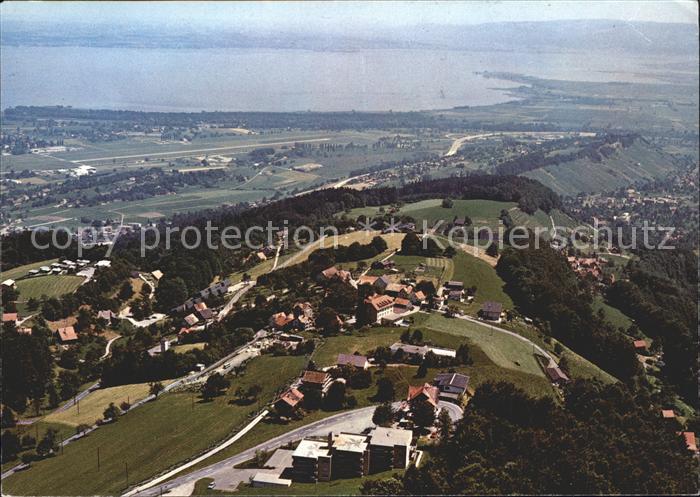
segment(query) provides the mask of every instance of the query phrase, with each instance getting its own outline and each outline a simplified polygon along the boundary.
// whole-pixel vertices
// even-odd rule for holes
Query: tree
[[[77,352],[74,348],[68,348],[61,353],[59,361],[59,365],[63,368],[72,370],[78,368],[78,360],[79,358]]]
[[[58,450],[58,441],[57,439],[58,431],[49,427],[45,433],[43,438],[38,442],[36,449],[36,453],[41,457],[46,457],[54,453]]]
[[[78,312],[77,320],[76,325],[76,329],[79,331],[85,332],[89,331],[93,322],[92,316],[90,312],[87,308],[80,308]]]
[[[59,373],[58,379],[61,399],[66,400],[76,395],[81,384],[81,380],[78,374],[72,371],[64,370]]]
[[[435,407],[429,402],[420,398],[413,401],[410,408],[414,424],[421,428],[426,428],[433,425],[435,421]]]
[[[37,310],[39,307],[39,302],[36,298],[32,297],[27,301],[27,309],[32,312]]]
[[[202,395],[205,400],[210,400],[214,397],[221,395],[230,385],[230,380],[218,373],[214,373],[209,376],[206,382],[202,388]]]
[[[320,311],[315,321],[317,327],[320,328],[324,335],[328,336],[337,334],[341,328],[340,320],[335,310],[329,307],[323,307]]]
[[[456,352],[456,358],[459,364],[466,365],[471,365],[473,362],[472,358],[471,358],[468,345],[464,344],[460,344]]]
[[[17,455],[21,449],[21,446],[19,438],[16,434],[9,430],[4,430],[0,439],[0,444],[2,447],[2,463],[15,459]]]
[[[76,427],[76,434],[82,434],[84,433],[91,428],[90,425],[83,423],[82,423],[77,426]]]
[[[59,394],[55,384],[52,380],[49,384],[47,388],[48,402],[50,408],[55,408],[59,406],[60,400]]]
[[[324,398],[324,407],[328,410],[337,410],[341,409],[345,406],[346,398],[346,386],[344,382],[340,381],[334,381],[330,386]]]
[[[320,408],[322,403],[322,396],[321,392],[315,389],[310,389],[304,393],[303,404],[304,408],[308,410],[316,410]]]
[[[120,414],[121,414],[121,410],[114,403],[110,403],[108,407],[104,410],[103,414],[103,418],[106,420],[117,420]]]
[[[377,392],[376,399],[381,402],[392,402],[395,398],[395,389],[393,381],[389,378],[385,377],[381,377],[377,382]]]
[[[6,406],[2,406],[2,409],[0,413],[0,424],[2,428],[7,428],[16,426],[16,418],[14,412],[10,408]]]
[[[442,204],[441,204],[443,208],[450,209],[453,207],[454,203],[452,199],[448,197],[442,200]]]
[[[451,433],[452,427],[452,421],[449,414],[447,410],[443,408],[440,411],[437,420],[437,430],[440,436],[440,440],[444,442],[448,440]]]
[[[160,382],[154,382],[150,384],[149,385],[149,393],[157,398],[159,394],[163,391],[164,387],[162,383]]]
[[[426,377],[428,370],[428,365],[426,360],[424,359],[421,363],[416,373],[415,377],[418,378],[422,378]]]
[[[181,277],[170,277],[166,274],[160,281],[156,289],[155,295],[158,307],[161,310],[167,311],[183,303],[188,298],[188,291],[187,286]]]
[[[412,335],[410,343],[415,344],[421,344],[423,341],[423,335],[421,330],[419,329],[415,329]]]
[[[455,248],[451,245],[448,245],[443,252],[445,256],[449,258],[453,258],[456,254],[457,253]]]
[[[388,427],[392,424],[394,417],[394,411],[389,403],[383,403],[376,407],[372,419],[372,421],[375,425]]]
[[[499,253],[498,246],[495,242],[492,242],[485,250],[486,254],[492,257],[497,257]]]
[[[134,293],[133,288],[131,282],[127,280],[123,282],[120,288],[118,295],[119,299],[123,301],[127,301]]]

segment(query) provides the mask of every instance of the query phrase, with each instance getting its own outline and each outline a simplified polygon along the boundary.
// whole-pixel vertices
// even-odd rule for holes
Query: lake
[[[506,71],[547,78],[589,81],[654,81],[654,74],[661,75],[662,66],[652,67],[648,57],[603,56],[599,53],[536,53],[415,50],[365,50],[346,52],[268,49],[161,49],[62,47],[2,47],[0,99],[3,108],[16,105],[70,105],[79,107],[163,111],[227,110],[232,111],[374,111],[387,110],[404,111],[494,104],[510,100],[505,90],[515,83],[480,77],[476,71]]]

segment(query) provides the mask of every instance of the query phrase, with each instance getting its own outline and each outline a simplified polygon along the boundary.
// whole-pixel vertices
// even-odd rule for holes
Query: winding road
[[[254,457],[256,451],[270,451],[291,442],[310,436],[326,435],[330,432],[354,432],[358,433],[367,428],[373,426],[372,417],[376,406],[371,406],[350,411],[342,412],[287,432],[233,456],[169,481],[160,486],[151,485],[147,482],[135,488],[149,487],[140,492],[130,491],[123,496],[151,496],[160,495],[175,488],[192,486],[198,479],[207,478],[223,481],[229,484],[236,483],[236,471],[233,467]],[[438,409],[445,408],[453,421],[461,419],[463,412],[457,405],[446,402],[439,402]],[[394,403],[394,408],[398,407],[400,403]],[[161,480],[157,478],[150,481]],[[220,489],[223,485],[217,485]]]

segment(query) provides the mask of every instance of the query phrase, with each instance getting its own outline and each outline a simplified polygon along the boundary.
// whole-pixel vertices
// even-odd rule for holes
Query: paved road
[[[220,321],[229,314],[233,307],[247,291],[257,283],[253,280],[251,281],[238,283],[233,287],[237,287],[234,294],[231,299],[227,302],[218,314],[215,321]]]
[[[210,478],[231,484],[236,480],[233,467],[253,457],[256,451],[269,451],[291,442],[310,436],[324,435],[330,432],[359,432],[374,425],[371,420],[376,405],[340,413],[293,430],[287,432],[231,457],[172,480],[160,486],[151,488],[141,493],[134,494],[140,496],[154,496],[178,487],[188,486],[202,478]],[[457,420],[462,417],[462,411],[457,405],[441,401],[437,407],[447,409],[452,419]],[[394,408],[398,407],[399,403],[395,403]]]

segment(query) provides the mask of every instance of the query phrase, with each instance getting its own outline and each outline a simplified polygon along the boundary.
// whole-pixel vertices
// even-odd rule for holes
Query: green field
[[[301,371],[307,360],[304,356],[271,357],[263,356],[250,362],[244,375],[234,379],[227,394],[210,402],[193,401],[194,396],[189,393],[167,393],[154,402],[150,402],[123,416],[115,423],[104,426],[86,437],[65,447],[64,454],[34,463],[31,469],[11,476],[3,481],[3,492],[16,495],[112,495],[126,489],[125,464],[128,464],[130,484],[144,480],[174,465],[200,453],[244,424],[257,405],[242,406],[229,403],[236,388],[259,383],[263,388],[260,400],[270,401],[276,390],[284,385]],[[99,446],[101,466],[98,472],[96,458]],[[270,370],[275,372],[271,379]]]
[[[423,227],[424,220],[429,227],[439,220],[445,221],[443,226],[453,221],[454,218],[467,216],[471,219],[474,226],[490,226],[496,228],[499,222],[499,216],[502,209],[509,210],[513,208],[517,208],[517,204],[510,202],[503,202],[487,200],[470,200],[454,199],[452,208],[445,208],[441,207],[442,199],[429,199],[404,205],[394,214],[410,216],[416,220],[416,229],[420,231]],[[352,210],[346,215],[351,218],[356,218],[361,215],[372,217],[383,215],[379,207],[365,207]],[[390,206],[383,206],[384,212],[390,212]]]
[[[495,269],[485,262],[473,256],[462,251],[458,251],[452,260],[454,269],[450,279],[464,282],[465,287],[477,286],[477,290],[474,301],[477,304],[487,301],[496,301],[502,303],[505,309],[509,309],[513,307],[513,303],[509,296],[503,291],[504,282],[498,275]]]
[[[21,312],[25,311],[27,301],[32,298],[39,299],[44,295],[50,298],[57,297],[74,292],[85,280],[83,277],[70,275],[48,275],[44,276],[38,276],[17,281],[16,286],[19,293],[18,308]]]

